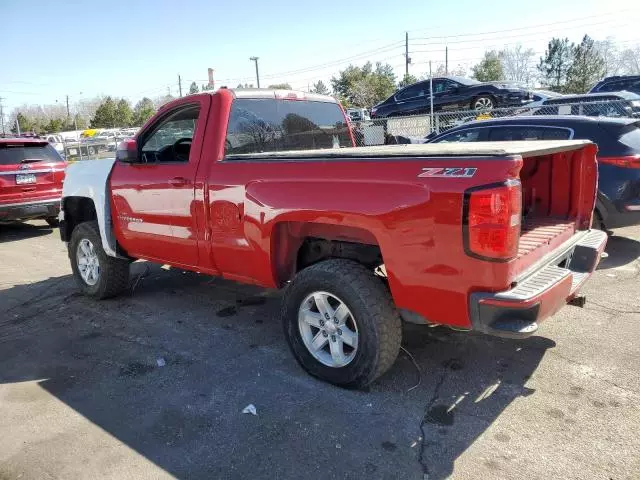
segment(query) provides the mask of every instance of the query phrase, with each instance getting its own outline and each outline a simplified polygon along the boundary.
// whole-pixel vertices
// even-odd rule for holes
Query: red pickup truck
[[[16,137],[18,138],[0,138],[0,224],[19,220],[44,219],[52,226],[57,225],[66,163],[54,148],[46,140]]]
[[[120,145],[115,159],[76,163],[68,168],[63,195],[60,232],[67,245],[74,275],[83,293],[96,298],[112,297],[128,286],[130,261],[141,259],[272,288],[286,288],[282,308],[283,329],[295,358],[311,374],[338,385],[362,388],[392,366],[401,343],[401,320],[442,325],[520,339],[535,333],[539,323],[570,301],[578,302],[577,290],[596,268],[606,242],[606,233],[590,229],[596,193],[596,146],[586,141],[557,141],[414,145],[356,148],[342,108],[331,97],[287,91],[222,89],[216,92],[193,95],[168,103],[130,140]]]

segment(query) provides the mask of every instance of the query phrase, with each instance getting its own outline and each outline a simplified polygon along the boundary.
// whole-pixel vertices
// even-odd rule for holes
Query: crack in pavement
[[[430,473],[429,465],[424,461],[426,434],[424,429],[428,413],[434,405],[439,397],[440,390],[447,376],[447,369],[445,368],[435,387],[431,397],[424,408],[419,428],[421,436],[420,437],[420,447],[418,457],[418,461],[421,466],[424,480],[428,480]]]

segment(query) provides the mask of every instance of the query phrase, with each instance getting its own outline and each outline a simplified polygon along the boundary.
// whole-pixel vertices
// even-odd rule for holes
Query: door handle
[[[169,180],[169,184],[173,186],[183,186],[188,185],[191,183],[187,178],[183,177],[173,177],[175,178]]]

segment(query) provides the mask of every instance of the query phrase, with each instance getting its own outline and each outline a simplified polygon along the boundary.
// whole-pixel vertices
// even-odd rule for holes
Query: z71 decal
[[[417,176],[420,177],[435,177],[458,178],[462,177],[467,178],[473,177],[477,170],[477,168],[471,167],[448,167],[450,168],[442,167],[438,167],[434,168],[422,168],[423,172]]]

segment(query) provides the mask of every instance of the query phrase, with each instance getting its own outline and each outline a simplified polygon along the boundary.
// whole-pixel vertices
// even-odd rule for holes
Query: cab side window
[[[396,100],[404,100],[412,98],[423,97],[429,94],[429,87],[427,82],[421,82],[410,86],[406,88],[397,94],[396,95]]]
[[[570,139],[570,130],[561,128],[547,128],[519,126],[517,127],[508,127],[492,128],[489,134],[489,140],[494,141],[543,140],[551,140]]]
[[[447,135],[440,139],[437,143],[467,142],[476,142],[485,140],[481,137],[482,129],[477,128],[475,129],[470,129],[457,132]]]
[[[188,162],[192,142],[197,124],[200,109],[199,106],[190,105],[180,108],[166,117],[147,135],[143,136],[141,150],[143,163],[157,163]]]

